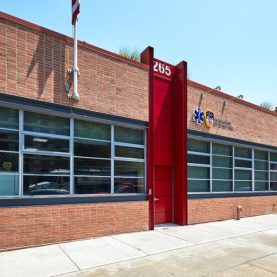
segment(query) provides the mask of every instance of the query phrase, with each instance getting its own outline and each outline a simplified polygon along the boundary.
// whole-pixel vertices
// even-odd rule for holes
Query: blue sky
[[[188,63],[190,78],[195,81],[211,87],[221,86],[223,91],[235,96],[243,94],[245,100],[259,105],[262,101],[268,101],[277,107],[277,31],[277,0],[271,0],[195,0],[191,1],[187,0],[141,0],[137,1],[125,0],[101,0],[96,1],[88,0],[81,0],[81,12],[79,16],[79,39],[108,50],[115,52],[122,46],[136,47],[141,51],[149,45],[155,47],[155,57],[176,65],[182,60],[186,60]],[[71,0],[49,0],[45,1],[29,0],[0,0],[0,10],[13,15],[70,36],[72,32],[71,19]]]

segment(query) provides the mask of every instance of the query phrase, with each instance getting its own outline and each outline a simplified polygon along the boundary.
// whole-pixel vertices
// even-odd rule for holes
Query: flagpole
[[[74,90],[72,95],[72,99],[76,100],[80,100],[80,98],[78,92],[78,77],[79,73],[78,64],[78,48],[77,31],[77,17],[74,22],[74,56],[73,73],[73,78]]]

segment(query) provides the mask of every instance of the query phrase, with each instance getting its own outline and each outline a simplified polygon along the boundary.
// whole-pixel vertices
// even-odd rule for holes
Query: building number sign
[[[158,60],[155,59],[154,61],[153,68],[154,72],[158,73],[159,74],[167,77],[171,77],[172,75],[172,70],[170,65],[162,62]]]

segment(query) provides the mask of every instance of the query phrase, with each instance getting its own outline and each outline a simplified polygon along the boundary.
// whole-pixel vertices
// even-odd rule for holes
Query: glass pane
[[[19,179],[18,175],[6,174],[0,174],[0,196],[11,196],[18,195],[19,181]]]
[[[235,180],[252,180],[252,172],[249,170],[235,170]]]
[[[24,112],[24,131],[28,131],[53,134],[69,136],[70,134],[70,120],[67,118],[63,118],[61,117],[48,115],[29,112]]]
[[[232,147],[230,146],[221,144],[213,143],[212,146],[212,150],[213,154],[217,154],[221,155],[232,156]]]
[[[277,181],[277,172],[271,172],[270,175],[270,180],[273,181]]]
[[[276,162],[277,162],[277,153],[270,153],[270,160]]]
[[[115,133],[115,140],[116,142],[120,142],[127,143],[144,145],[144,130],[132,129],[121,127],[115,127],[114,131]]]
[[[10,153],[0,152],[0,172],[9,173],[15,172],[13,173],[18,172],[18,163],[19,157],[17,153]]]
[[[188,151],[201,152],[205,153],[209,153],[210,151],[210,143],[205,141],[196,140],[192,139],[188,139]]]
[[[268,153],[264,151],[256,150],[255,149],[254,154],[255,159],[262,160],[268,160]]]
[[[210,190],[209,180],[188,180],[188,191],[191,192],[209,192]]]
[[[27,136],[26,134],[25,139],[25,148],[26,150],[39,151],[61,152],[65,152],[69,153],[69,140],[64,140],[53,138]]]
[[[275,163],[271,163],[270,166],[271,171],[272,170],[276,170],[277,172],[277,163],[273,164]]]
[[[252,167],[252,161],[244,160],[235,159],[235,167],[239,167],[250,168]]]
[[[142,178],[136,179],[138,178],[115,178],[114,183],[114,192],[117,193],[145,193],[145,188],[144,179]]]
[[[210,156],[204,156],[200,155],[188,154],[188,163],[204,164],[210,164]]]
[[[277,180],[273,180],[275,181],[271,181],[270,184],[270,190],[273,191],[277,191]]]
[[[188,166],[188,178],[203,179],[209,179],[210,177],[210,169],[207,167],[200,167]]]
[[[235,191],[251,191],[251,181],[235,181]]]
[[[143,163],[134,162],[124,161],[115,161],[114,166],[115,166],[114,171],[115,169],[115,176],[121,176],[140,177],[144,177],[145,173],[145,164]]]
[[[213,180],[213,187],[212,185],[213,192],[228,192],[233,191],[233,185],[232,181],[218,181]]]
[[[74,144],[74,152],[75,156],[94,157],[107,158],[111,158],[111,146],[110,142],[92,141],[89,140],[75,139]]]
[[[110,141],[111,139],[111,129],[110,125],[108,125],[97,123],[89,122],[85,121],[75,120],[74,123],[74,136],[76,137],[80,137],[94,139],[102,140],[106,140]]]
[[[255,171],[255,180],[262,180],[267,181],[268,179],[268,172],[266,171]]]
[[[111,180],[110,178],[92,177],[75,177],[74,180],[74,190],[76,194],[110,194],[111,192]]]
[[[15,151],[19,151],[18,132],[8,131],[0,130],[0,150]]]
[[[268,182],[255,182],[255,191],[265,191],[269,190],[269,186]]]
[[[255,169],[262,170],[267,170],[268,168],[268,162],[264,161],[256,161],[255,159]]]
[[[23,179],[23,191],[24,195],[62,195],[69,194],[70,192],[70,187],[69,183],[70,181],[69,177],[59,176],[24,176]]]
[[[144,149],[142,148],[135,148],[120,146],[115,146],[115,156],[118,157],[135,158],[140,159],[144,159]]]
[[[37,155],[24,155],[24,173],[39,174],[53,174],[68,175],[70,174],[69,163],[70,165],[69,158],[67,157],[61,157]]]
[[[213,154],[212,161],[213,166],[222,167],[232,168],[232,158],[230,157],[214,156]]]
[[[0,128],[17,129],[19,129],[19,115],[18,110],[11,109],[2,107],[0,107]]]
[[[252,156],[252,151],[251,149],[239,147],[235,147],[235,155],[236,157],[251,158]]]
[[[232,179],[232,170],[228,169],[217,168],[213,168],[212,175],[214,180],[215,179]]]
[[[104,176],[110,176],[111,174],[111,161],[109,160],[89,159],[75,158],[74,161],[74,174],[77,175],[85,175]]]

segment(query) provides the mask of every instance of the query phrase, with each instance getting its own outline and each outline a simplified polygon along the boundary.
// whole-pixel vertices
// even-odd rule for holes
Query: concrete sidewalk
[[[26,276],[30,277],[57,276],[124,276],[128,277],[137,276],[149,277],[154,276],[249,276],[277,276],[277,214],[245,218],[238,221],[232,220],[187,226],[182,227],[173,225],[159,226],[153,231],[117,235],[92,239],[39,247],[0,253],[0,277]]]

